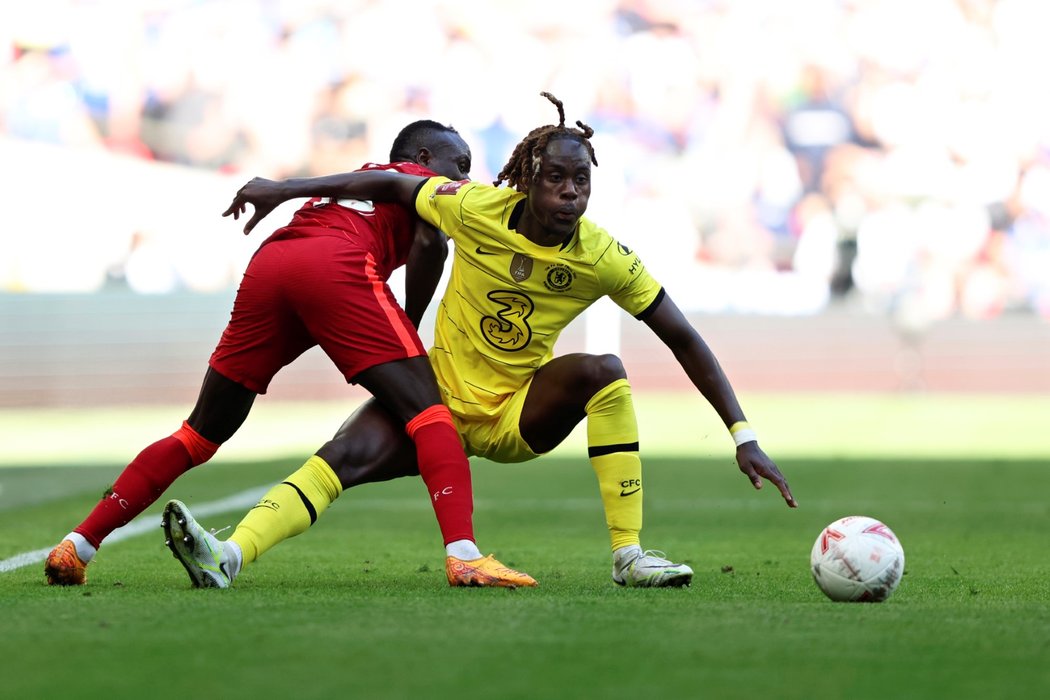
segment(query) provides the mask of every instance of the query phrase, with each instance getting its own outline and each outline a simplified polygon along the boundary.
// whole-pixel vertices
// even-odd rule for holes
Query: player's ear
[[[432,155],[430,151],[426,147],[422,147],[417,151],[416,162],[426,168],[432,159]]]

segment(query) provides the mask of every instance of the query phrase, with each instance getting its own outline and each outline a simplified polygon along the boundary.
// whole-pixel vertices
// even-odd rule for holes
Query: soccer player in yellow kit
[[[256,178],[240,189],[226,213],[238,217],[250,203],[256,208],[245,226],[245,234],[280,203],[296,197],[327,196],[401,202],[456,242],[451,278],[440,305],[430,357],[440,388],[468,453],[497,462],[523,462],[554,449],[586,417],[589,458],[597,476],[613,551],[612,579],[619,585],[654,587],[689,585],[694,574],[689,566],[672,562],[640,546],[643,488],[636,419],[627,375],[618,356],[577,353],[553,358],[553,347],[561,331],[592,303],[605,295],[650,327],[672,351],[694,385],[715,409],[735,441],[738,467],[758,489],[766,478],[775,484],[789,507],[798,506],[782,473],[760,447],[727,378],[710,349],[634,253],[584,216],[591,190],[592,130],[582,123],[566,128],[562,103],[544,92],[559,110],[560,124],[536,128],[518,145],[495,183],[506,181],[511,187],[382,172],[356,173],[275,182]],[[419,473],[410,446],[394,420],[373,399],[365,403],[313,457],[337,476],[343,488]],[[252,509],[230,538],[240,545],[246,564],[281,540],[304,531],[311,521],[293,516],[306,505],[288,497],[278,508]],[[200,566],[216,566],[221,562],[201,561]]]

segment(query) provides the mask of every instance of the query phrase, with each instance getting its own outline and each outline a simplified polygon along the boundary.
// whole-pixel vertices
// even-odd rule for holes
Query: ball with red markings
[[[811,569],[816,585],[833,601],[880,602],[889,598],[899,584],[904,570],[905,558],[903,549],[895,534],[882,521],[866,516],[848,516],[835,521],[822,530],[811,550]]]

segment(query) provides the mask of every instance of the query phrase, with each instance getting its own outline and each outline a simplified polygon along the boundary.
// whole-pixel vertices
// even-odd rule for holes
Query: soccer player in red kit
[[[415,445],[418,461],[446,546],[446,569],[450,585],[535,586],[532,577],[505,567],[490,556],[483,559],[474,541],[472,518],[473,500],[468,461],[415,328],[436,288],[448,249],[443,236],[397,204],[313,198],[297,211],[288,225],[277,230],[257,249],[242,278],[228,324],[212,356],[194,410],[175,433],[146,447],[124,470],[89,515],[51,551],[44,566],[48,584],[77,585],[86,583],[85,569],[106,536],[144,511],[184,472],[209,460],[243,423],[257,395],[265,392],[273,376],[309,348],[319,344],[348,382],[362,385],[400,422]],[[442,175],[458,180],[469,177],[471,150],[453,128],[423,119],[404,127],[392,146],[389,165],[368,164],[361,170],[382,169],[423,176]],[[177,558],[212,556],[217,566],[187,568],[195,587],[227,587],[243,559],[237,543],[227,541],[221,567],[219,553],[208,551],[215,541],[173,500],[165,510],[163,524]],[[302,499],[309,520],[292,526],[306,528],[343,489],[319,456],[270,491],[288,490]],[[405,310],[400,307],[386,282],[394,269],[407,264]],[[257,509],[273,501],[264,497]]]

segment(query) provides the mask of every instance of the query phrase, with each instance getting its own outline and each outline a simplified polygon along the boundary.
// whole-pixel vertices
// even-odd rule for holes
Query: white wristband
[[[748,442],[757,441],[757,434],[755,430],[751,428],[748,422],[744,421],[738,421],[729,428],[731,434],[737,447]]]

